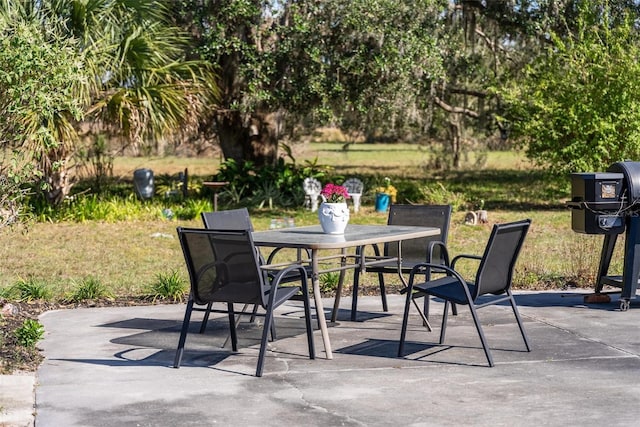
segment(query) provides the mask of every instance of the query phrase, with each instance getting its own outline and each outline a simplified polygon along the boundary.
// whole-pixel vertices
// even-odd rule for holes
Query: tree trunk
[[[461,118],[459,114],[451,113],[449,119],[450,130],[451,136],[450,134],[451,139],[450,139],[452,155],[452,166],[456,169],[460,168],[461,146],[462,141],[461,122]]]
[[[47,202],[52,206],[58,206],[69,194],[74,183],[70,171],[70,167],[72,155],[63,144],[61,146],[48,152],[46,157],[42,161],[40,168],[47,186],[44,192]]]
[[[225,159],[232,159],[238,162],[252,161],[257,167],[275,165],[278,158],[278,146],[281,124],[281,118],[279,113],[255,113],[245,117],[239,112],[227,110],[217,116],[216,120],[221,148]]]

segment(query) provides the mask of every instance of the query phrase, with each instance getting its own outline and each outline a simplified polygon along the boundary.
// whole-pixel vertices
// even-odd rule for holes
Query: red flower
[[[321,196],[329,203],[338,203],[345,202],[349,197],[346,187],[329,183],[324,186],[321,192]]]

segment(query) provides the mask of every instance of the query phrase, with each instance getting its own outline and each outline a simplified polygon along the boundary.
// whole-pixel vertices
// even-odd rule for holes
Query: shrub
[[[24,347],[30,348],[34,348],[37,342],[43,337],[44,333],[44,328],[37,320],[31,319],[26,319],[20,327],[14,332],[19,344]]]
[[[301,165],[296,164],[289,147],[283,144],[282,148],[291,162],[287,162],[284,158],[280,157],[275,165],[257,167],[250,161],[239,163],[232,159],[227,160],[221,164],[215,180],[229,183],[220,194],[222,198],[233,203],[240,204],[247,201],[254,206],[283,207],[300,206],[304,200],[304,192],[302,188],[303,180],[308,177],[321,178],[327,174],[328,168],[315,162],[306,161]]]
[[[319,278],[320,282],[320,290],[325,293],[332,292],[336,290],[338,286],[339,282],[339,278],[340,276],[339,272],[331,272],[322,274]]]
[[[434,185],[426,185],[421,188],[421,200],[420,202],[428,204],[438,204],[440,205],[451,204],[454,211],[459,211],[464,209],[467,204],[462,194],[457,193],[447,190],[442,183],[439,182]]]
[[[212,210],[211,205],[209,200],[195,199],[186,199],[182,205],[175,209],[175,215],[178,219],[185,220],[189,220],[198,218],[202,212],[206,212]]]
[[[99,279],[92,277],[86,277],[76,287],[75,289],[67,299],[73,302],[80,302],[90,300],[94,300],[102,298],[112,298],[113,296],[106,286],[101,283]]]
[[[51,299],[52,293],[47,284],[36,279],[31,278],[26,280],[21,280],[12,286],[12,290],[10,292],[18,301],[25,302],[40,300],[46,301]]]
[[[178,302],[182,301],[188,288],[186,281],[176,270],[169,273],[159,273],[156,277],[156,281],[151,284],[149,288],[149,297],[153,299],[154,303],[157,299],[166,300],[174,302]]]

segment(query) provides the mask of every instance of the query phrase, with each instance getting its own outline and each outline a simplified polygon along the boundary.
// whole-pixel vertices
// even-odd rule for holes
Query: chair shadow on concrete
[[[379,312],[375,311],[358,311],[358,322],[362,323],[363,322],[379,319],[389,318],[394,315],[390,313]],[[336,319],[338,321],[351,322],[352,312],[350,309],[338,309]]]
[[[478,346],[468,345],[446,345],[432,344],[421,342],[405,341],[404,348],[413,355],[411,359],[397,357],[398,341],[394,340],[374,339],[368,339],[363,342],[335,350],[336,353],[355,356],[359,356],[376,357],[394,359],[398,361],[398,366],[413,366],[417,363],[436,366],[443,365],[460,366],[483,367],[487,366],[481,358],[477,356],[477,361],[472,359],[464,361],[457,353],[474,351],[479,356],[482,354],[482,346],[478,342]],[[530,353],[519,350],[494,348],[494,350],[507,352]]]
[[[106,366],[172,367],[175,354],[175,348],[181,332],[181,321],[172,320],[136,317],[120,321],[102,324],[96,327],[123,329],[117,338],[113,338],[108,342],[127,347],[114,353],[112,358],[97,358],[51,359]],[[255,362],[255,358],[260,346],[262,328],[254,322],[244,321],[238,324],[238,352],[223,346],[228,337],[228,323],[225,315],[209,319],[209,326],[204,334],[199,334],[200,326],[198,321],[194,321],[189,327],[192,335],[187,346],[188,352],[183,356],[182,367],[206,367],[235,373],[246,374],[243,372],[216,367],[217,365],[231,357],[236,358],[244,364],[245,358],[248,369]],[[284,307],[283,311],[277,316],[279,340],[296,337],[306,333],[304,325],[300,325],[300,310],[296,307]],[[289,351],[284,346],[278,349],[271,349],[270,354],[305,359],[308,355]],[[137,330],[132,334],[127,330]]]

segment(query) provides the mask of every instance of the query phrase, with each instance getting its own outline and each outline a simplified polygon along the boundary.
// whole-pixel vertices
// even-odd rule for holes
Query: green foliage
[[[30,348],[34,348],[38,341],[41,340],[44,335],[44,328],[37,320],[31,319],[25,319],[22,325],[14,332],[19,344],[24,347]]]
[[[87,77],[83,68],[84,54],[79,48],[76,39],[66,38],[60,33],[61,23],[54,17],[50,17],[46,24],[39,22],[32,16],[10,14],[2,5],[0,9],[0,112],[0,139],[28,153],[42,178],[42,187],[49,201],[59,203],[69,185],[66,171],[72,164],[72,146],[77,136],[74,126],[75,121],[82,119],[88,99],[82,89]]]
[[[161,198],[155,198],[150,201],[141,201],[130,191],[125,197],[114,195],[80,194],[69,198],[61,205],[55,208],[45,202],[37,200],[32,200],[31,213],[37,220],[42,222],[49,221],[53,222],[68,221],[78,222],[91,221],[105,221],[112,222],[134,220],[149,220],[161,218],[165,209],[169,209],[176,218],[186,220],[197,218],[202,212],[211,210],[211,203],[209,198],[204,199],[195,197],[182,200],[176,200]]]
[[[177,218],[181,220],[186,220],[199,219],[202,212],[212,211],[211,203],[209,200],[195,199],[187,199],[177,207],[174,211]]]
[[[462,194],[456,193],[447,189],[441,182],[436,182],[438,183],[426,185],[421,188],[421,202],[425,204],[435,204],[442,205],[451,204],[454,211],[458,211],[466,208],[467,202]]]
[[[14,167],[10,166],[3,168],[0,162],[0,229],[17,224],[25,219],[24,205],[29,190],[26,185],[32,178],[28,176],[28,172],[23,174],[20,170],[16,171]]]
[[[0,129],[7,138],[10,134],[18,146],[36,140],[36,158],[59,146],[61,142],[62,131],[56,126],[70,127],[70,119],[80,119],[82,115],[82,99],[79,89],[84,80],[82,69],[83,58],[73,39],[65,39],[54,31],[55,23],[48,30],[35,21],[24,21],[14,16],[3,14],[0,9],[0,110],[6,112],[0,118]]]
[[[159,299],[161,300],[173,302],[181,302],[184,298],[184,296],[188,289],[188,284],[178,271],[175,270],[168,273],[158,273],[154,282],[149,286],[148,295],[154,302]]]
[[[608,2],[581,1],[574,31],[566,37],[556,33],[551,34],[552,46],[528,68],[524,78],[503,94],[509,105],[507,117],[512,123],[513,135],[521,137],[529,156],[556,173],[603,170],[616,161],[640,158],[640,72],[640,44],[634,22],[630,17],[619,19],[617,25],[612,25],[612,10]]]
[[[10,286],[6,286],[4,287],[0,287],[0,299],[12,300],[16,299],[16,293],[14,287]]]
[[[113,175],[113,167],[114,157],[113,153],[109,150],[109,146],[107,136],[101,134],[95,136],[88,145],[84,147],[80,146],[76,155],[79,159],[79,166],[87,176],[91,177],[91,184],[94,191],[99,193],[108,185],[108,181]]]
[[[107,196],[103,197],[95,194],[80,194],[66,199],[61,205],[56,208],[41,200],[37,199],[32,200],[32,214],[40,221],[74,221],[79,222],[92,220],[119,221],[146,218],[156,218],[160,215],[161,209],[160,205],[151,204],[140,202],[132,193],[125,197]]]
[[[74,184],[71,172],[77,159],[92,162],[98,178],[109,165],[108,153],[75,155],[79,144],[79,120],[89,117],[99,122],[111,131],[123,132],[134,148],[139,148],[141,143],[165,135],[174,130],[188,131],[196,125],[198,117],[216,96],[213,74],[206,63],[185,60],[186,36],[170,24],[171,17],[163,1],[74,1],[44,0],[35,2],[0,2],[0,112],[0,138],[26,150],[42,175],[42,186],[47,202],[55,206],[63,202]],[[88,125],[82,129],[92,131]]]
[[[302,186],[303,180],[307,177],[322,178],[328,169],[314,162],[306,162],[302,165],[297,165],[294,158],[290,157],[292,161],[287,162],[284,158],[279,158],[277,163],[272,166],[255,167],[254,163],[250,161],[240,163],[232,159],[227,160],[221,164],[215,180],[230,182],[220,194],[222,198],[240,205],[275,208],[273,206],[284,207],[300,206],[304,200],[304,192]]]
[[[328,273],[324,273],[319,276],[320,284],[320,288],[321,292],[325,293],[329,293],[333,292],[337,289],[339,282],[340,272],[330,272]]]
[[[434,36],[438,25],[437,12],[445,3],[431,0],[406,1],[384,0],[330,0],[314,4],[304,3],[291,5],[292,24],[288,36],[294,40],[289,54],[306,61],[305,66],[289,67],[291,84],[286,91],[290,103],[296,103],[296,111],[306,111],[311,107],[316,123],[332,123],[353,135],[371,137],[377,134],[392,135],[424,125],[429,114],[424,105],[429,95],[430,80],[441,76],[442,66]]]
[[[159,174],[154,176],[155,195],[167,199],[177,200],[178,201],[183,199],[184,193],[184,177],[183,173],[182,173],[172,175],[166,174]]]
[[[71,294],[67,298],[67,300],[77,303],[89,300],[95,300],[103,298],[112,298],[113,296],[110,290],[97,278],[89,276],[85,278],[79,283],[75,287]]]
[[[24,280],[22,279],[13,285],[10,294],[14,296],[16,300],[23,302],[28,302],[40,300],[45,301],[50,300],[52,295],[52,291],[45,282],[32,278]]]

